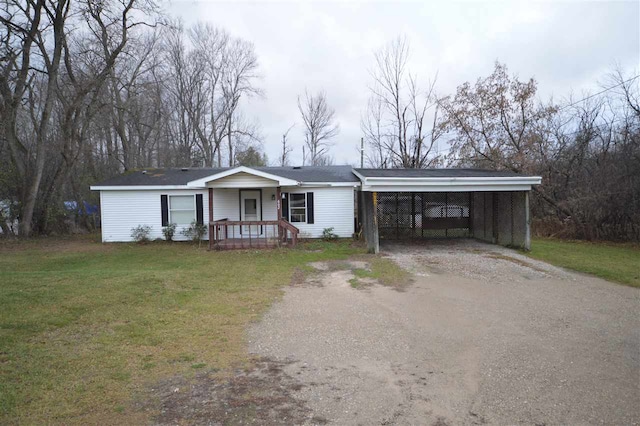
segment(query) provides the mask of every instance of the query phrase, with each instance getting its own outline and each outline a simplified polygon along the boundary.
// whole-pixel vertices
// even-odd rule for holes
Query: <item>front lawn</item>
[[[119,244],[102,245],[93,238],[4,242],[0,246],[0,423],[57,424],[143,424],[153,414],[137,408],[137,402],[147,399],[150,387],[162,380],[177,376],[191,377],[201,370],[219,371],[222,375],[231,368],[246,365],[245,329],[281,294],[282,287],[288,285],[297,267],[311,261],[342,259],[363,251],[346,243],[313,243],[289,250],[211,252],[183,243]]]
[[[537,238],[532,241],[532,250],[527,254],[534,258],[542,260],[557,266],[563,267],[595,275],[608,280],[640,288],[640,246],[628,244],[596,243],[577,241],[570,241],[542,238]]]

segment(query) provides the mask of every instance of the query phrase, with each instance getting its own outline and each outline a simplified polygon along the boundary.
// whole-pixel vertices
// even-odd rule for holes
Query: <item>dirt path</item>
[[[640,290],[564,271],[495,246],[465,241],[456,243],[384,247],[385,253],[413,274],[413,282],[404,292],[377,285],[355,289],[348,283],[353,276],[351,271],[318,265],[323,271],[305,285],[288,288],[284,297],[250,332],[250,352],[282,363],[282,372],[299,384],[290,393],[296,401],[303,401],[308,411],[296,421],[303,423],[368,424],[448,424],[521,423],[534,424],[583,423],[640,424]]]

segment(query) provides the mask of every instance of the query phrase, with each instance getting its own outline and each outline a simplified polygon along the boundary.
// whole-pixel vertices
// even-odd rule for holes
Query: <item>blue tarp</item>
[[[73,211],[79,214],[83,214],[82,210],[76,201],[64,201],[64,208],[68,211]],[[91,204],[85,201],[83,201],[84,208],[87,215],[99,214],[99,209],[97,205]]]

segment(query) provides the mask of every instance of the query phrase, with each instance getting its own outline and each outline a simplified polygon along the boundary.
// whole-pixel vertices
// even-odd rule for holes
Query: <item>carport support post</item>
[[[363,218],[363,231],[367,247],[368,253],[379,253],[379,238],[374,197],[374,193],[366,191],[361,191],[361,195]]]

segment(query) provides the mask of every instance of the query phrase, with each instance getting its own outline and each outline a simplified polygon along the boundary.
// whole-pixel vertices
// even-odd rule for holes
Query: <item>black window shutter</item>
[[[168,196],[166,195],[161,195],[161,222],[163,227],[168,225],[169,218],[168,211]]]
[[[196,219],[198,224],[202,225],[203,223],[203,195],[201,194],[196,194]]]
[[[282,218],[288,221],[289,219],[289,193],[282,193],[282,197],[281,204],[282,202],[281,208],[282,214]]]
[[[308,192],[307,195],[307,223],[309,224],[313,224],[314,222],[314,193],[312,192]]]

